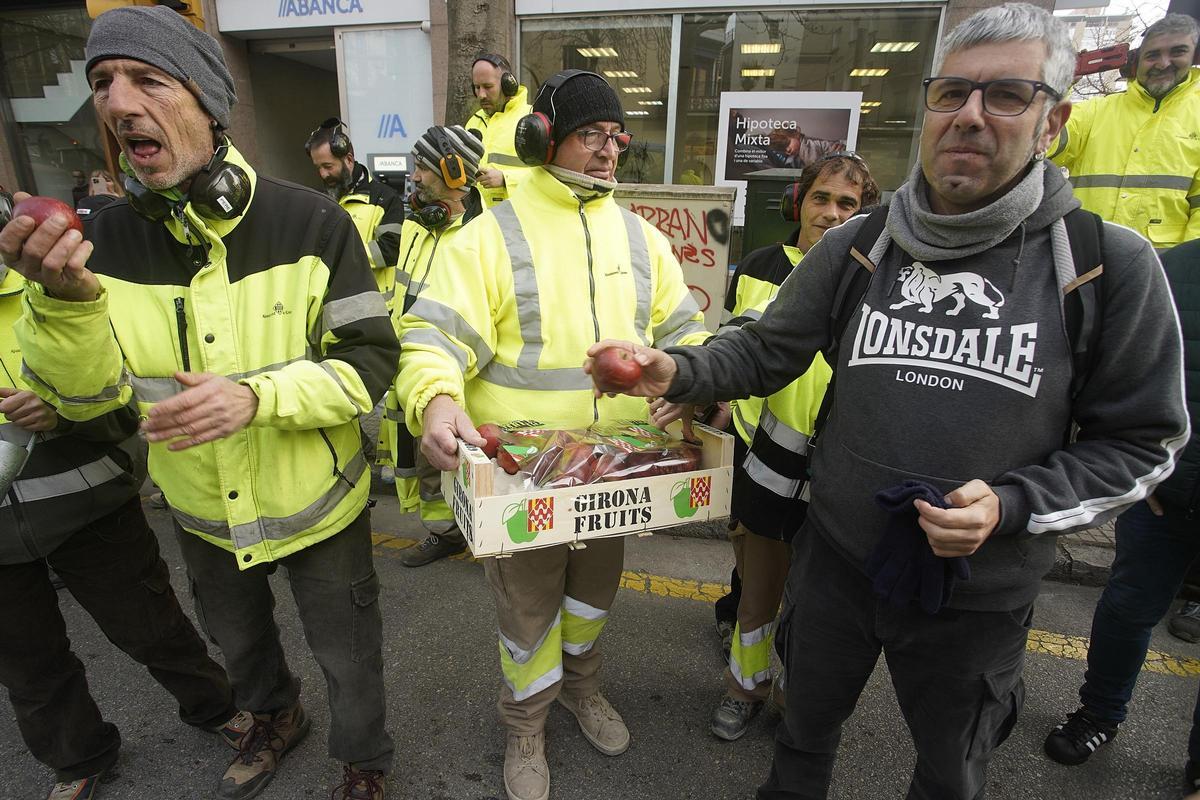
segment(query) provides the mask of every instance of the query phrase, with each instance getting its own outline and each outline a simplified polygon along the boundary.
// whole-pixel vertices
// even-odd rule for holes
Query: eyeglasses
[[[589,151],[598,152],[604,149],[611,139],[615,145],[618,153],[624,152],[629,148],[633,136],[632,132],[622,131],[615,133],[610,133],[597,129],[583,129],[573,132],[583,140],[584,145]]]
[[[842,159],[848,159],[855,162],[868,172],[870,171],[869,165],[865,159],[855,151],[844,150],[824,154],[813,163],[820,163],[833,160]]]
[[[996,116],[1018,116],[1025,112],[1035,100],[1038,92],[1045,92],[1057,102],[1062,99],[1062,95],[1047,84],[1040,81],[1010,78],[979,82],[959,77],[931,77],[923,81],[926,108],[931,111],[946,113],[957,111],[963,107],[976,89],[981,91],[984,112]]]

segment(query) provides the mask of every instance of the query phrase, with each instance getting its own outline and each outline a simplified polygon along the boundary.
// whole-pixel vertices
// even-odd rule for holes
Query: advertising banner
[[[734,224],[743,224],[746,180],[757,172],[770,169],[799,169],[829,153],[855,149],[862,96],[861,92],[723,92],[721,96],[718,133],[716,184],[741,188],[734,211]]]

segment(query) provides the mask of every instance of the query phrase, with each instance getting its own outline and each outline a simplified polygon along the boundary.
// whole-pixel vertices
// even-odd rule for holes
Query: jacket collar
[[[486,113],[481,109],[477,110],[473,116],[478,117],[486,124],[492,117],[504,114],[520,108],[528,104],[528,93],[527,89],[524,85],[520,85],[517,93],[509,99],[501,110],[490,114]]]
[[[360,194],[367,194],[371,177],[366,167],[360,162],[356,161],[351,176],[352,180],[350,188],[341,199],[345,199],[351,195]]]
[[[576,189],[561,180],[544,168],[536,168],[529,170],[531,176],[514,190],[519,192],[524,183],[529,183],[533,189],[552,205],[577,210],[582,200],[588,210],[606,206],[614,202],[613,191],[580,197]]]
[[[1177,98],[1200,90],[1200,67],[1192,66],[1184,81],[1171,89],[1161,100],[1157,100],[1149,95],[1141,84],[1136,79],[1129,82],[1129,87],[1128,91],[1138,98],[1141,102],[1152,106],[1156,104],[1162,105],[1173,101]]]

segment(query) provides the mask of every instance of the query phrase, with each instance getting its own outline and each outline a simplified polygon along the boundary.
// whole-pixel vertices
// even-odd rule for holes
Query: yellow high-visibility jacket
[[[497,168],[504,174],[506,185],[495,189],[479,187],[486,208],[506,200],[516,186],[528,176],[530,169],[517,156],[515,148],[515,132],[518,120],[532,111],[526,87],[521,85],[517,94],[510,98],[502,110],[489,115],[481,109],[475,112],[465,124],[466,129],[481,132],[485,153],[480,163],[480,169]]]
[[[418,436],[425,407],[436,394],[447,394],[465,408],[475,423],[533,420],[553,428],[584,428],[597,422],[647,418],[648,405],[643,399],[626,396],[593,398],[591,379],[580,369],[588,347],[604,338],[624,339],[658,347],[704,342],[709,334],[666,238],[641,217],[617,205],[610,193],[585,201],[543,168],[534,168],[508,201],[486,211],[463,228],[437,258],[428,284],[401,321],[402,363],[395,387],[411,431]]]
[[[349,192],[339,199],[339,204],[349,213],[366,248],[370,266],[389,310],[392,308],[395,291],[396,265],[402,224],[405,216],[402,198],[393,188],[371,178],[364,164],[356,163],[354,169],[354,182]]]
[[[363,511],[369,488],[369,471],[362,453],[358,417],[371,411],[391,381],[398,359],[398,343],[350,217],[323,194],[258,175],[231,147],[228,160],[241,166],[252,180],[252,200],[241,216],[229,221],[203,219],[189,203],[181,215],[158,223],[140,218],[124,200],[107,205],[85,223],[85,236],[96,245],[88,267],[99,276],[103,292],[95,302],[69,302],[48,297],[37,283],[26,287],[25,312],[15,328],[24,359],[23,381],[70,420],[88,420],[126,404],[132,395],[141,414],[184,389],[174,378],[176,371],[213,372],[251,387],[260,401],[250,426],[224,439],[172,453],[164,443],[150,445],[149,470],[182,528],[234,553],[242,569],[281,558],[339,532]]]
[[[1075,193],[1085,209],[1143,234],[1159,251],[1200,237],[1200,68],[1192,67],[1186,80],[1158,101],[1148,95],[1138,82],[1130,80],[1127,91],[1075,104],[1065,129],[1050,150],[1052,161],[1068,169]]]

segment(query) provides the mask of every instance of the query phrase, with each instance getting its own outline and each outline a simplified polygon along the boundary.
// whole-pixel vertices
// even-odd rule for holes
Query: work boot
[[[219,736],[223,742],[233,749],[238,750],[243,737],[253,726],[255,719],[254,715],[247,711],[240,711],[220,726],[210,730]]]
[[[405,567],[417,567],[426,565],[440,559],[463,552],[466,548],[466,541],[453,541],[446,537],[430,534],[427,538],[418,544],[400,551],[399,559]]]
[[[1200,641],[1200,603],[1193,601],[1187,601],[1176,614],[1172,616],[1168,622],[1168,630],[1170,634],[1182,640],[1194,643]]]
[[[92,800],[96,795],[101,777],[100,773],[73,781],[63,782],[57,782],[52,788],[46,800]]]
[[[386,776],[382,771],[372,770],[360,770],[347,763],[343,768],[343,783],[335,787],[331,793],[331,800],[383,800],[385,790]]]
[[[284,754],[304,739],[311,723],[299,702],[293,708],[271,714],[254,714],[254,721],[250,729],[241,739],[237,755],[225,773],[218,788],[217,795],[226,800],[245,800],[259,794],[271,781]]]
[[[750,721],[763,707],[763,701],[742,701],[727,692],[714,710],[711,717],[711,730],[714,735],[721,739],[728,741],[734,741],[746,733]]]
[[[1052,730],[1044,742],[1044,750],[1047,756],[1058,763],[1069,766],[1082,764],[1097,750],[1117,736],[1118,724],[1099,720],[1084,708],[1068,714],[1067,719]]]
[[[507,735],[504,767],[503,771],[505,789],[509,800],[548,800],[550,784],[549,768],[545,756],[545,746],[544,731],[531,735],[520,735],[509,731]]]
[[[600,692],[596,692],[580,699],[563,692],[558,695],[558,701],[577,718],[581,731],[587,740],[598,750],[607,756],[616,756],[626,751],[630,743],[630,734],[622,718]]]

